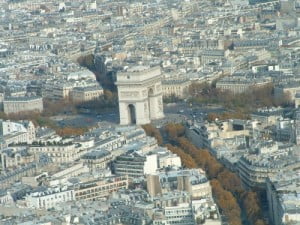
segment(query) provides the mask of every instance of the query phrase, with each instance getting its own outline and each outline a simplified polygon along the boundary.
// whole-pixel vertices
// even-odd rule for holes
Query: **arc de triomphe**
[[[161,83],[161,71],[160,67],[151,67],[151,68],[140,66],[138,66],[133,68],[129,69],[125,72],[121,72],[117,74],[117,80],[116,84],[118,88],[120,123],[121,125],[138,124],[138,125],[150,123],[150,121],[156,119],[160,119],[164,117],[163,108],[162,90]]]

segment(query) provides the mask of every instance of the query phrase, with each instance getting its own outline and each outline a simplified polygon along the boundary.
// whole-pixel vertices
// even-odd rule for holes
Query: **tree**
[[[178,137],[183,136],[185,132],[185,128],[182,124],[178,124],[171,123],[167,124],[164,128],[165,132],[167,133],[168,137],[169,140],[174,142],[176,141]]]
[[[245,208],[247,215],[247,216],[252,223],[253,223],[259,219],[262,218],[261,209],[260,205],[259,204],[259,200],[256,193],[251,191],[247,191],[249,192],[245,192],[242,198],[243,207]]]
[[[186,167],[189,168],[197,168],[197,165],[193,158],[189,155],[185,153],[182,149],[174,146],[170,144],[167,144],[166,147],[173,153],[177,154],[181,159],[182,164]]]
[[[218,174],[217,178],[221,183],[224,189],[230,191],[231,191],[237,195],[239,195],[243,190],[240,179],[237,175],[231,172],[227,169],[225,169],[220,173]]]
[[[78,136],[83,134],[88,130],[85,128],[81,128],[69,127],[66,127],[62,128],[57,128],[56,131],[57,134],[63,137],[74,136]]]
[[[77,60],[77,61],[79,65],[87,68],[92,71],[95,70],[94,57],[94,55],[92,54],[91,54],[84,56],[80,56]]]
[[[69,113],[76,114],[77,112],[76,108],[74,103],[68,99],[55,100],[45,99],[43,101],[44,109],[42,115],[46,117],[53,116],[59,114],[68,112]]]
[[[104,88],[110,90],[114,92],[116,91],[116,87],[114,83],[114,79],[115,71],[107,71],[107,69],[105,63],[105,58],[97,55],[90,54],[85,56],[80,56],[77,60],[77,61],[81,66],[85,67],[94,73],[97,80],[102,86]]]
[[[232,194],[228,191],[224,190],[222,186],[218,180],[214,179],[210,181],[212,182],[211,183],[213,194],[216,200],[218,205],[223,213],[228,217],[230,224],[232,224],[241,225],[242,223],[240,218],[241,211],[239,206],[236,200]]]
[[[166,103],[174,103],[182,101],[182,99],[178,98],[176,95],[172,94],[172,95],[164,97],[163,102]]]
[[[183,154],[182,152],[183,151],[185,155],[190,155],[195,164],[199,166],[206,171],[209,179],[212,179],[211,183],[213,190],[214,195],[217,199],[217,203],[224,213],[224,214],[228,216],[231,224],[241,224],[240,215],[240,208],[238,205],[236,198],[238,197],[242,199],[242,205],[246,212],[248,220],[254,224],[255,221],[262,218],[261,212],[261,208],[259,204],[259,200],[255,192],[248,192],[244,191],[239,177],[235,174],[224,168],[222,164],[217,161],[207,150],[199,149],[192,144],[188,139],[182,136],[180,137],[177,132],[173,132],[172,136],[176,141],[176,143],[180,148],[182,150],[179,154]],[[187,162],[183,160],[184,164]]]
[[[96,99],[94,99],[90,101],[78,103],[75,104],[77,110],[81,109],[82,108],[87,108],[91,110],[97,111],[98,113],[109,110],[116,109],[117,109],[118,105],[118,98],[117,93],[114,93],[108,90],[105,90],[103,95]]]
[[[150,124],[147,124],[142,126],[148,136],[155,137],[155,138],[157,141],[158,145],[162,145],[163,144],[163,140],[161,135],[158,129],[154,127]]]
[[[244,118],[246,111],[246,115],[260,107],[269,107],[274,106],[285,105],[290,104],[290,97],[286,94],[285,94],[279,98],[274,96],[274,88],[273,84],[269,84],[259,87],[251,87],[243,93],[235,94],[228,90],[222,90],[215,87],[207,83],[194,83],[190,85],[189,92],[191,96],[191,102],[194,103],[215,104],[219,104],[226,108],[234,111],[234,113],[230,113],[227,115],[222,115],[223,117],[240,118],[240,117]],[[210,114],[210,120],[215,120],[216,114]],[[219,114],[218,117],[222,117]]]

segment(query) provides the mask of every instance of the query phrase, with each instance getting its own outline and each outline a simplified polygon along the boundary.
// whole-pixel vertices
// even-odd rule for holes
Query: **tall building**
[[[157,170],[158,166],[157,160],[157,156],[156,154],[143,156],[144,155],[140,155],[137,153],[128,153],[117,157],[115,161],[114,162],[114,170],[115,174],[120,175],[127,175],[132,178],[142,177],[143,176],[147,174],[151,174],[155,172]]]
[[[161,195],[161,193],[168,193],[174,191],[186,192],[190,194],[192,198],[203,198],[211,196],[211,188],[209,182],[204,173],[201,169],[187,169],[185,170],[163,170],[147,176],[147,189],[150,195],[153,197]]]
[[[148,175],[147,178],[147,189],[149,194],[153,197],[157,196],[157,195],[162,193],[162,192],[160,184],[159,176],[157,175]]]

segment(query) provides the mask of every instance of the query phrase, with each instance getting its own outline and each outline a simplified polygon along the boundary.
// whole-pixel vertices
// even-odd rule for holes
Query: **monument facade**
[[[127,70],[126,72],[121,72],[117,74],[117,80],[116,84],[118,88],[120,123],[122,125],[136,124],[140,125],[150,123],[151,120],[160,119],[164,117],[163,108],[162,90],[161,79],[161,71],[160,67],[147,67],[139,66]]]

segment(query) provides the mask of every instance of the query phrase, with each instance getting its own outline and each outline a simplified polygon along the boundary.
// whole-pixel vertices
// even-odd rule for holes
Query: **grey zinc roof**
[[[86,159],[98,159],[106,156],[112,154],[109,151],[105,150],[96,150],[98,151],[93,151],[89,152],[82,156],[84,157],[81,158]]]

